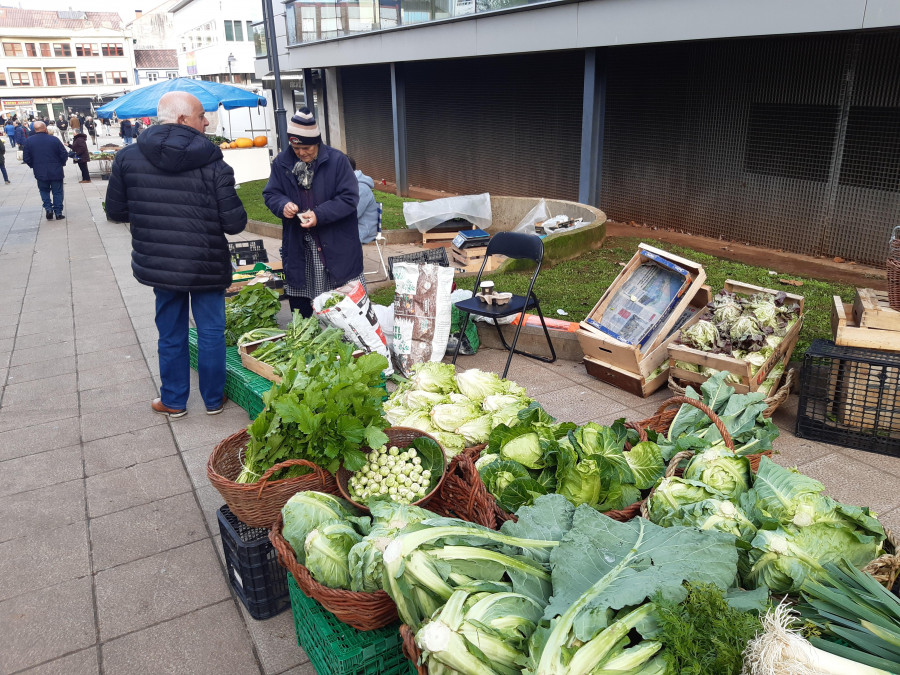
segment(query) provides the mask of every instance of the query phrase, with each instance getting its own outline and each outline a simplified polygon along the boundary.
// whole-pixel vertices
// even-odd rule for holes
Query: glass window
[[[124,56],[123,46],[121,44],[113,43],[102,43],[102,54],[105,56]]]
[[[42,73],[38,72],[32,72],[32,77],[33,85],[37,87],[43,86],[43,78]]]
[[[234,31],[234,35],[235,41],[243,41],[243,25],[241,21],[234,21],[233,23]]]
[[[252,33],[252,28],[253,22],[249,21],[246,21],[246,36],[247,41],[249,41],[253,40]]]
[[[61,86],[62,85],[76,85],[76,76],[74,72],[60,72],[58,73]]]
[[[103,73],[81,73],[81,85],[94,84],[104,84]]]
[[[168,71],[166,74],[167,79],[174,79],[178,77],[178,72],[176,71]]]
[[[9,57],[18,56],[22,56],[23,52],[21,44],[17,43],[5,42],[4,41],[3,46],[4,55]]]
[[[27,56],[32,57],[38,56],[37,55],[36,47],[35,43],[25,43],[25,52]]]
[[[228,20],[224,20],[225,35],[226,41],[234,41],[234,32],[232,24],[232,21]]]
[[[87,57],[98,56],[96,49],[96,45],[92,44],[76,44],[76,55],[80,57]]]
[[[6,74],[2,71],[0,71],[0,86],[7,86]]]
[[[148,82],[156,82],[158,79],[158,73],[156,72],[149,72],[146,74]]]
[[[128,84],[127,73],[123,71],[114,71],[112,72],[106,72],[107,82],[114,84]]]
[[[53,43],[54,55],[57,57],[71,57],[71,45],[68,43]]]
[[[50,43],[40,43],[40,51],[42,57],[51,57]]]
[[[12,86],[30,86],[29,72],[17,72],[11,71],[10,74],[11,82]]]
[[[265,25],[262,23],[257,23],[252,26],[252,33],[251,33],[254,44],[255,56],[259,58],[267,56],[267,49],[265,33]]]
[[[47,86],[57,86],[56,76],[55,72],[46,72]]]

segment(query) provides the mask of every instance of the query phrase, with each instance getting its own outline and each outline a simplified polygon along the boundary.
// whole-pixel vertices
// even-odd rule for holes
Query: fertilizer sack
[[[450,298],[454,273],[452,268],[431,264],[395,263],[393,267],[396,285],[394,307],[394,324],[392,348],[395,365],[404,376],[409,376],[412,366],[429,361],[440,361],[445,353],[450,333],[451,319],[451,307]]]
[[[362,283],[354,280],[332,291],[328,291],[316,297],[313,301],[313,308],[318,319],[326,325],[334,326],[341,329],[347,339],[361,349],[383,355],[388,361],[388,367],[383,371],[386,377],[394,373],[390,364],[391,358],[387,346],[387,341],[377,318],[372,304]]]

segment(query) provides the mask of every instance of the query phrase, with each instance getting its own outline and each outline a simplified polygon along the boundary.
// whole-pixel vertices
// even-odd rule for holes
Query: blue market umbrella
[[[164,94],[173,91],[184,91],[192,94],[199,99],[205,111],[216,111],[221,104],[226,110],[244,107],[266,106],[266,99],[246,90],[234,86],[207,81],[187,78],[175,78],[137,89],[100,107],[96,111],[98,118],[110,118],[114,112],[120,118],[127,118],[149,116],[156,116],[158,103]]]

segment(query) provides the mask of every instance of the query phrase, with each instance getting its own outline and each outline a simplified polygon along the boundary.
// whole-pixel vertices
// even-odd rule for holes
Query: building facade
[[[137,50],[144,49],[177,49],[178,45],[177,37],[175,34],[171,9],[179,0],[166,0],[149,11],[136,10],[134,18],[125,25],[132,38],[134,47]]]
[[[573,199],[601,207],[613,220],[631,221],[804,253],[882,264],[900,205],[900,4],[894,0],[795,1],[644,0],[520,1],[372,0],[350,5],[293,1],[275,4],[275,42],[282,71],[309,69],[319,81],[332,143],[346,150],[370,176],[395,182],[402,194],[410,185],[459,193],[482,192]],[[259,57],[258,74],[269,79],[270,59]]]
[[[167,79],[174,79],[180,76],[177,52],[175,49],[134,49],[135,65],[135,85],[139,87],[151,85]]]
[[[56,117],[61,112],[80,111],[90,115],[102,98],[120,95],[132,87],[134,74],[132,46],[118,14],[114,12],[52,11],[28,10],[0,7],[0,41],[3,50],[0,62],[0,104],[4,112]]]

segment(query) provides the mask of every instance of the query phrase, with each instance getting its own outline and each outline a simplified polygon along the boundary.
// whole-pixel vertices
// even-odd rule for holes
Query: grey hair
[[[157,117],[160,123],[165,124],[176,124],[180,116],[190,116],[192,112],[193,106],[195,101],[199,102],[197,98],[189,93],[181,91],[171,91],[162,96],[158,104]]]

